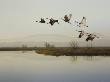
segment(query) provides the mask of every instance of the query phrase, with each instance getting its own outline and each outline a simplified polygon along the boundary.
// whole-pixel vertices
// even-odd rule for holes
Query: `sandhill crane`
[[[66,14],[63,19],[62,17],[61,19],[66,22],[71,24],[70,19],[71,21],[72,15],[73,14],[69,14],[69,16],[67,15]]]
[[[42,19],[39,21],[35,21],[41,23],[45,23],[46,21],[45,22],[44,18],[40,18]]]
[[[89,41],[91,41],[91,46],[92,48],[92,43],[95,38],[100,38],[98,36],[94,34],[89,34],[88,32],[88,35],[86,39],[87,43]]]
[[[79,37],[79,38],[83,38],[81,37],[84,36],[85,32],[83,31],[77,31],[80,32]]]
[[[94,34],[88,34],[87,38],[86,39],[87,43],[89,40],[92,41],[96,38],[100,38],[96,35]]]
[[[59,24],[58,20],[56,20],[52,18],[50,20],[49,18],[49,23],[46,24],[51,24],[52,27],[54,24],[54,23],[58,23]],[[47,17],[47,19],[48,19],[48,18]]]
[[[81,27],[88,27],[86,24],[86,17],[83,17],[81,21],[81,23],[80,21],[78,26]]]

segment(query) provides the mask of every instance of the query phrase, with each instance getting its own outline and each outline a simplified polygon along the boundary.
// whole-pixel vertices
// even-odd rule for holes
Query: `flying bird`
[[[86,36],[90,33],[88,33],[82,30],[77,32],[81,32],[80,33],[78,37],[78,38],[82,38],[85,34]],[[77,30],[76,29],[76,31],[77,31]]]
[[[83,31],[77,31],[80,32],[79,37],[79,38],[83,38],[81,37],[84,36],[85,32]]]
[[[50,20],[49,18],[49,23],[46,24],[50,24],[52,26],[56,23],[60,24],[59,23],[58,20],[56,20],[52,18]],[[47,19],[48,19],[48,18],[47,17]]]
[[[79,22],[78,26],[81,27],[88,27],[86,24],[87,20],[86,22],[86,17],[83,17],[81,21],[82,22]]]
[[[98,36],[94,34],[89,34],[88,32],[88,35],[86,39],[87,43],[89,40],[92,41],[96,38],[100,38]]]
[[[41,20],[39,21],[35,21],[41,23],[45,23],[47,22],[43,19],[45,18],[41,18]]]
[[[62,17],[61,19],[66,22],[71,24],[70,19],[71,21],[72,15],[73,14],[69,14],[69,16],[67,15],[66,14],[63,19]]]

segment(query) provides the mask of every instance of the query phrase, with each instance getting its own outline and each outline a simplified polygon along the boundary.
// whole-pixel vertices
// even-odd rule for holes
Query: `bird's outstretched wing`
[[[69,14],[69,18],[71,21],[72,15],[72,14]]]

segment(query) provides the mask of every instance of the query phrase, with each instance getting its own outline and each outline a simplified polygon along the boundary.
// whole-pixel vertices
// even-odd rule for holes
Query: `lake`
[[[33,51],[21,52],[23,51],[1,51],[0,54],[0,82],[110,82],[110,57],[96,56],[77,56],[58,56],[60,57],[52,56],[46,56],[42,54],[38,54]]]

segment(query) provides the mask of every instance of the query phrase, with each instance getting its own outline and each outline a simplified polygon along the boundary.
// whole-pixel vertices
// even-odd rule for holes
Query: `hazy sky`
[[[110,0],[0,0],[0,39],[5,39],[17,37],[27,36],[39,34],[58,34],[72,36],[75,34],[75,31],[73,30],[77,29],[77,28],[65,23],[66,22],[60,21],[62,22],[58,25],[56,24],[52,27],[49,25],[45,24],[41,24],[34,22],[42,17],[52,17],[60,19],[62,17],[66,14],[68,14],[72,13],[73,17],[73,19],[76,19],[81,20],[84,15],[87,19],[87,23],[89,27],[85,29],[87,31],[93,33],[91,32],[96,32],[101,34],[104,35],[104,38],[109,37],[110,39],[110,22],[110,9],[109,11],[110,5]]]

